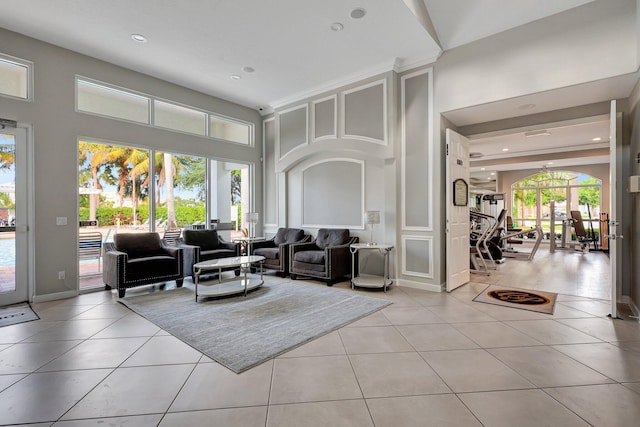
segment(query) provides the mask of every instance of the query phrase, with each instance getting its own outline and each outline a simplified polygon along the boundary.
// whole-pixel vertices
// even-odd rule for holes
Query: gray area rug
[[[31,321],[35,320],[39,320],[39,316],[34,312],[28,302],[0,308],[0,327],[12,325]]]
[[[282,282],[265,285],[247,295],[215,300],[207,299],[195,303],[193,290],[185,288],[177,288],[169,291],[124,298],[119,301],[134,311],[211,358],[237,373],[247,370],[294,348],[368,315],[390,304],[385,300],[354,294],[350,292],[313,284]]]

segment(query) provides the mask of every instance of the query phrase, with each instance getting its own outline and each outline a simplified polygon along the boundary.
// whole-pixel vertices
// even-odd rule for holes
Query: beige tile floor
[[[510,260],[482,281],[561,292],[554,316],[471,301],[487,284],[474,281],[447,295],[394,286],[388,292],[354,291],[391,300],[393,305],[238,375],[220,365],[118,304],[115,293],[101,291],[66,300],[34,305],[42,320],[0,328],[0,425],[75,426],[123,425],[144,426],[392,426],[640,426],[640,325],[632,320],[612,320],[606,317],[608,302],[592,298],[607,294],[604,269],[592,255],[564,253],[554,260],[545,256],[540,259],[566,269],[560,272],[523,261]],[[143,287],[126,293],[163,292],[162,287]],[[593,275],[578,272],[586,262],[596,266]],[[347,281],[336,285],[336,291],[352,292]],[[275,286],[281,279],[268,274],[267,282]]]

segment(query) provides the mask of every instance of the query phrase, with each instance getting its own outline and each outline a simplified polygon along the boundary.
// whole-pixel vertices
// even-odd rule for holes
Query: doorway
[[[545,238],[558,240],[563,238],[563,220],[570,219],[570,211],[580,211],[590,233],[599,235],[600,210],[607,213],[613,186],[610,178],[610,114],[604,114],[605,103],[602,103],[603,114],[588,116],[573,116],[568,110],[558,114],[563,119],[556,122],[538,123],[538,117],[511,119],[494,122],[489,128],[486,124],[468,125],[460,130],[470,138],[471,185],[493,183],[491,191],[504,194],[508,211],[513,221],[512,227],[527,229],[532,226],[541,225]],[[556,257],[569,258],[563,262],[553,262],[546,254],[543,246],[536,257],[536,262],[509,259],[499,268],[510,276],[508,264],[515,267],[514,280],[521,271],[526,271],[532,266],[530,273],[532,277],[540,276],[535,286],[551,285],[552,280],[546,280],[540,275],[545,271],[553,278],[566,278],[566,283],[572,283],[577,275],[585,274],[586,270],[593,269],[592,273],[581,282],[573,284],[573,289],[583,289],[586,296],[601,298],[606,297],[610,279],[608,272],[609,258],[602,252],[585,255],[568,252]],[[550,212],[548,200],[555,200],[555,210]],[[555,226],[552,231],[550,224],[551,213],[555,218]],[[561,289],[548,289],[561,292],[571,290],[568,286]],[[572,230],[568,226],[565,230],[569,241]],[[576,262],[574,275],[568,266]],[[599,284],[599,289],[590,288]]]
[[[28,226],[29,221],[28,206],[28,195],[34,192],[27,192],[30,160],[28,156],[28,135],[27,128],[0,129],[0,307],[30,300],[28,267],[29,263],[28,250]]]

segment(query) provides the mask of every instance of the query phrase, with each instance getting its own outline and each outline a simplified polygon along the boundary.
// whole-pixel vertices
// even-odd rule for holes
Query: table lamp
[[[249,233],[248,237],[253,238],[255,234],[255,224],[257,224],[259,220],[259,213],[257,212],[246,212],[244,218],[245,223],[249,224],[248,229],[248,233]]]
[[[373,238],[373,225],[375,224],[379,224],[380,222],[380,211],[367,211],[365,214],[365,222],[366,224],[371,226],[370,235],[370,240],[368,244],[370,245],[374,245]]]

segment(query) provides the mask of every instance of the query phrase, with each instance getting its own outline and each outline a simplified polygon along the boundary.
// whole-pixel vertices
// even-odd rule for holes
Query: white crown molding
[[[405,72],[411,70],[421,67],[435,64],[444,51],[440,51],[438,55],[433,57],[418,59],[418,58],[410,60],[402,61],[397,61],[396,67],[393,69],[398,73]]]
[[[327,82],[324,84],[316,87],[275,101],[269,104],[271,108],[276,109],[280,108],[289,104],[295,103],[327,92],[336,90],[342,87],[391,71],[396,71],[397,63],[397,57],[390,62],[386,62],[379,65],[360,72],[349,75],[342,78]]]

